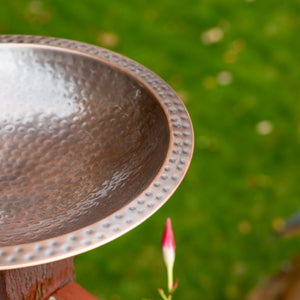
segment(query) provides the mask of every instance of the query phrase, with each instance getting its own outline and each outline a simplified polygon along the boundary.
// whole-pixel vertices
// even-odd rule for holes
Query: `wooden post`
[[[74,266],[73,258],[68,258],[68,259],[46,264],[36,266],[18,269],[1,271],[0,274],[0,300],[44,300],[56,291],[75,279]]]
[[[57,291],[52,295],[49,298],[49,300],[97,300],[99,299],[89,293],[76,283],[72,281],[65,286]]]

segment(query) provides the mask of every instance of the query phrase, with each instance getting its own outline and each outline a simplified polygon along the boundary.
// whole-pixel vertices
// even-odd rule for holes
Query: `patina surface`
[[[0,269],[16,268],[44,263],[72,256],[103,244],[119,236],[136,226],[156,211],[171,195],[184,177],[190,162],[193,148],[193,133],[190,119],[182,102],[167,84],[149,70],[129,59],[105,49],[77,42],[52,38],[25,36],[0,36],[0,206]]]

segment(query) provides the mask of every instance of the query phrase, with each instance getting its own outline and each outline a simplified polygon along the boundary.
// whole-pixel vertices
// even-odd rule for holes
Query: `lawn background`
[[[250,290],[288,262],[300,249],[300,239],[273,239],[272,234],[284,218],[298,209],[300,194],[299,174],[300,168],[300,114],[299,80],[300,76],[299,1],[190,0],[186,1],[156,0],[149,1],[137,0],[120,1],[84,0],[36,0],[32,1],[16,0],[0,1],[0,34],[27,34],[53,36],[81,41],[107,47],[139,62],[158,74],[174,88],[185,102],[192,119],[195,132],[195,151],[191,167],[185,179],[170,201],[152,217],[134,230],[104,246],[79,256],[76,261],[77,281],[95,295],[104,300],[139,299],[159,299],[156,288],[166,286],[165,271],[161,256],[160,242],[166,216],[172,218],[177,246],[175,276],[179,278],[179,287],[173,299],[244,299]],[[267,134],[263,135],[259,125],[267,124]],[[208,38],[214,32],[215,44]]]

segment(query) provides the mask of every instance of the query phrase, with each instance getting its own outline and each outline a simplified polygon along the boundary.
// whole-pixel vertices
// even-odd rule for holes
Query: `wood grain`
[[[0,300],[42,300],[49,296],[58,289],[62,287],[71,281],[73,281],[75,277],[74,270],[74,262],[72,257],[64,260],[32,267],[18,269],[1,271],[0,274]]]

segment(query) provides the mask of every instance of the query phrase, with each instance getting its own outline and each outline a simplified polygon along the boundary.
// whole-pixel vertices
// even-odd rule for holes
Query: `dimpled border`
[[[91,225],[63,235],[49,239],[25,244],[9,246],[0,248],[0,270],[19,268],[51,262],[69,257],[85,252],[102,245],[122,235],[137,226],[160,208],[172,195],[184,177],[191,162],[194,144],[194,138],[192,124],[185,106],[175,93],[162,79],[146,68],[130,59],[106,49],[80,42],[50,37],[13,35],[0,35],[0,43],[22,43],[47,46],[69,50],[98,59],[123,70],[147,87],[154,95],[164,111],[169,122],[170,134],[170,144],[163,165],[149,186],[137,197],[125,206],[109,216]]]

